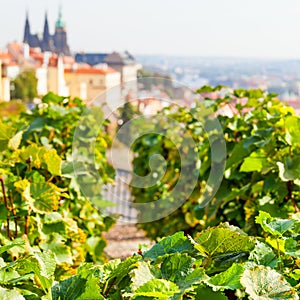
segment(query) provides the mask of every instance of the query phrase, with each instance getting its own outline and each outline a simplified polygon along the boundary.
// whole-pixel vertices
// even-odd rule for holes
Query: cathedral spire
[[[58,18],[55,25],[56,28],[65,28],[66,26],[65,22],[62,17],[62,7],[60,4]]]
[[[66,25],[62,17],[62,8],[60,5],[59,10],[59,12],[58,19],[55,24],[54,44],[55,48],[55,52],[58,54],[70,55],[70,50],[67,41],[67,36]]]
[[[49,27],[47,11],[46,10],[45,16],[44,27],[43,34],[42,49],[44,51],[50,51],[50,39],[51,39],[49,31]]]
[[[28,11],[26,11],[26,17],[23,42],[27,44],[32,48],[40,48],[44,52],[54,52],[58,54],[70,55],[70,50],[67,41],[67,32],[65,23],[62,17],[62,9],[60,6],[59,11],[58,18],[55,24],[55,34],[50,34],[48,18],[47,10],[44,19],[44,25],[42,37],[37,34],[31,34],[31,30],[30,25]]]
[[[29,43],[31,34],[30,27],[29,18],[28,11],[26,11],[26,18],[24,31],[24,35],[23,42],[25,43]]]

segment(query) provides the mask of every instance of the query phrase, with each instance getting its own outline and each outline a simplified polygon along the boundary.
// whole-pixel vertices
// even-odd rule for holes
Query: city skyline
[[[154,0],[150,2],[134,0],[123,1],[119,0],[105,1],[90,0],[83,2],[76,2],[69,0],[60,1],[38,0],[25,1],[13,0],[6,2],[0,0],[1,11],[9,11],[9,14],[3,14],[0,21],[1,32],[0,41],[0,48],[4,48],[7,43],[13,41],[22,41],[23,37],[26,11],[28,12],[33,33],[42,32],[45,12],[48,13],[50,30],[53,31],[55,22],[58,16],[58,8],[62,5],[63,16],[67,25],[68,39],[71,50],[75,52],[81,51],[90,52],[106,52],[128,50],[134,54],[185,56],[209,56],[300,59],[300,3],[295,0],[289,0],[284,3],[280,0],[248,1],[229,0],[224,2],[220,0],[204,1],[190,0],[186,2],[175,0]]]

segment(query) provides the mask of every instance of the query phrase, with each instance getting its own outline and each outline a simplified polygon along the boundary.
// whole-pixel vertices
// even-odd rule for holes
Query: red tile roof
[[[12,55],[7,52],[1,52],[0,55],[0,60],[2,60],[4,62],[9,62],[13,60],[13,59]]]
[[[63,62],[66,64],[73,64],[75,61],[73,57],[71,56],[64,56],[63,58]]]
[[[99,69],[93,68],[89,67],[91,68],[85,68],[69,69],[71,68],[65,69],[65,73],[85,74],[100,74],[105,75],[113,73],[117,73],[117,71],[112,68],[108,67],[105,69]]]
[[[31,48],[29,49],[30,55],[35,54],[42,54],[43,56],[43,54],[39,48]]]
[[[44,54],[42,53],[34,53],[30,54],[31,57],[32,58],[36,61],[41,64],[43,64],[44,60]]]
[[[20,65],[16,62],[10,61],[12,62],[10,62],[6,64],[8,67],[16,66]]]
[[[21,52],[19,53],[23,52],[23,45],[21,43],[13,42],[8,44],[8,48],[9,48],[17,52]]]
[[[52,55],[49,59],[49,66],[53,67],[57,67],[58,61],[58,56],[56,54],[52,54]],[[74,58],[71,56],[64,56],[63,59],[63,63],[68,66],[69,66],[68,68],[74,64]]]

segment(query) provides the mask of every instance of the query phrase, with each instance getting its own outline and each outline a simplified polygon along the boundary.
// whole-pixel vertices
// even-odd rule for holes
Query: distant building
[[[32,34],[29,21],[28,14],[26,16],[23,44],[15,42],[7,44],[7,48],[4,52],[0,52],[0,59],[5,67],[5,72],[7,80],[12,80],[22,72],[29,69],[34,70],[37,78],[37,92],[40,97],[51,91],[62,96],[79,97],[88,102],[97,99],[96,105],[102,105],[105,103],[112,107],[112,103],[120,104],[120,101],[129,94],[134,95],[137,90],[137,72],[142,66],[136,62],[134,57],[127,51],[123,53],[114,52],[112,53],[77,53],[75,57],[70,55],[70,50],[67,41],[67,36],[66,25],[62,17],[61,8],[55,26],[55,33],[51,35],[49,29],[48,15],[45,15],[43,34]],[[0,96],[3,90],[2,86],[4,81],[1,81]]]
[[[113,52],[105,57],[104,61],[110,66],[121,73],[121,80],[123,84],[137,80],[137,72],[141,67],[141,65],[137,64],[137,63],[134,57],[127,51],[126,51],[122,53],[117,52]]]
[[[101,94],[103,94],[103,101],[107,101],[106,96],[104,93],[114,87],[118,92],[115,96],[120,98],[120,86],[121,74],[117,71],[106,65],[104,65],[100,68],[94,68],[86,66],[75,65],[70,69],[65,68],[65,77],[67,86],[70,88],[70,95],[74,96],[78,96],[84,100],[91,100],[97,97]]]
[[[3,101],[9,101],[10,99],[10,81],[6,74],[7,72],[6,66],[1,59],[1,53],[0,56],[0,102]]]
[[[70,49],[67,42],[67,37],[66,24],[62,17],[62,12],[60,7],[59,11],[59,15],[57,20],[55,24],[55,32],[52,36],[49,31],[49,26],[47,12],[45,16],[43,34],[40,38],[38,34],[32,34],[28,15],[27,13],[26,17],[23,42],[27,44],[32,48],[40,48],[44,53],[49,51],[58,54],[70,55]]]
[[[102,101],[109,101],[105,92],[113,88],[115,92],[114,97],[120,98],[121,92],[121,73],[104,63],[93,66],[83,63],[76,63],[74,57],[65,55],[60,55],[50,52],[44,52],[39,48],[29,48],[28,44],[23,44],[14,42],[7,45],[7,50],[0,53],[0,58],[2,69],[2,77],[6,77],[1,82],[9,87],[8,79],[12,80],[22,72],[27,69],[35,70],[37,81],[37,92],[40,97],[51,91],[62,96],[66,96],[79,97],[86,101],[90,101],[94,98],[101,94]],[[1,85],[0,92],[0,99],[3,90]]]
[[[108,54],[106,53],[77,53],[75,56],[75,61],[78,63],[85,63],[91,66],[95,66],[103,64],[107,64],[110,67],[120,72],[121,76],[121,87],[123,96],[129,93],[133,93],[134,94],[137,90],[137,74],[138,70],[142,68],[142,67],[128,51],[120,53],[121,52],[113,52]]]
[[[105,59],[108,54],[109,53],[77,53],[75,56],[75,61],[78,63],[85,63],[91,66],[94,66],[100,64],[105,63]]]

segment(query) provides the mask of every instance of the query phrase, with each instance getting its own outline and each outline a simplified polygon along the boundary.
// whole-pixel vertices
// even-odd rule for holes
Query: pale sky
[[[63,16],[67,24],[68,40],[72,51],[100,52],[121,51],[127,49],[134,54],[162,54],[190,56],[227,56],[273,58],[300,58],[300,0],[294,0],[129,0],[0,0],[0,48],[4,47],[8,41],[22,41],[26,9],[28,9],[32,32],[42,32],[45,12],[47,9],[51,33],[54,28],[54,24],[57,18],[59,3],[63,8]]]

